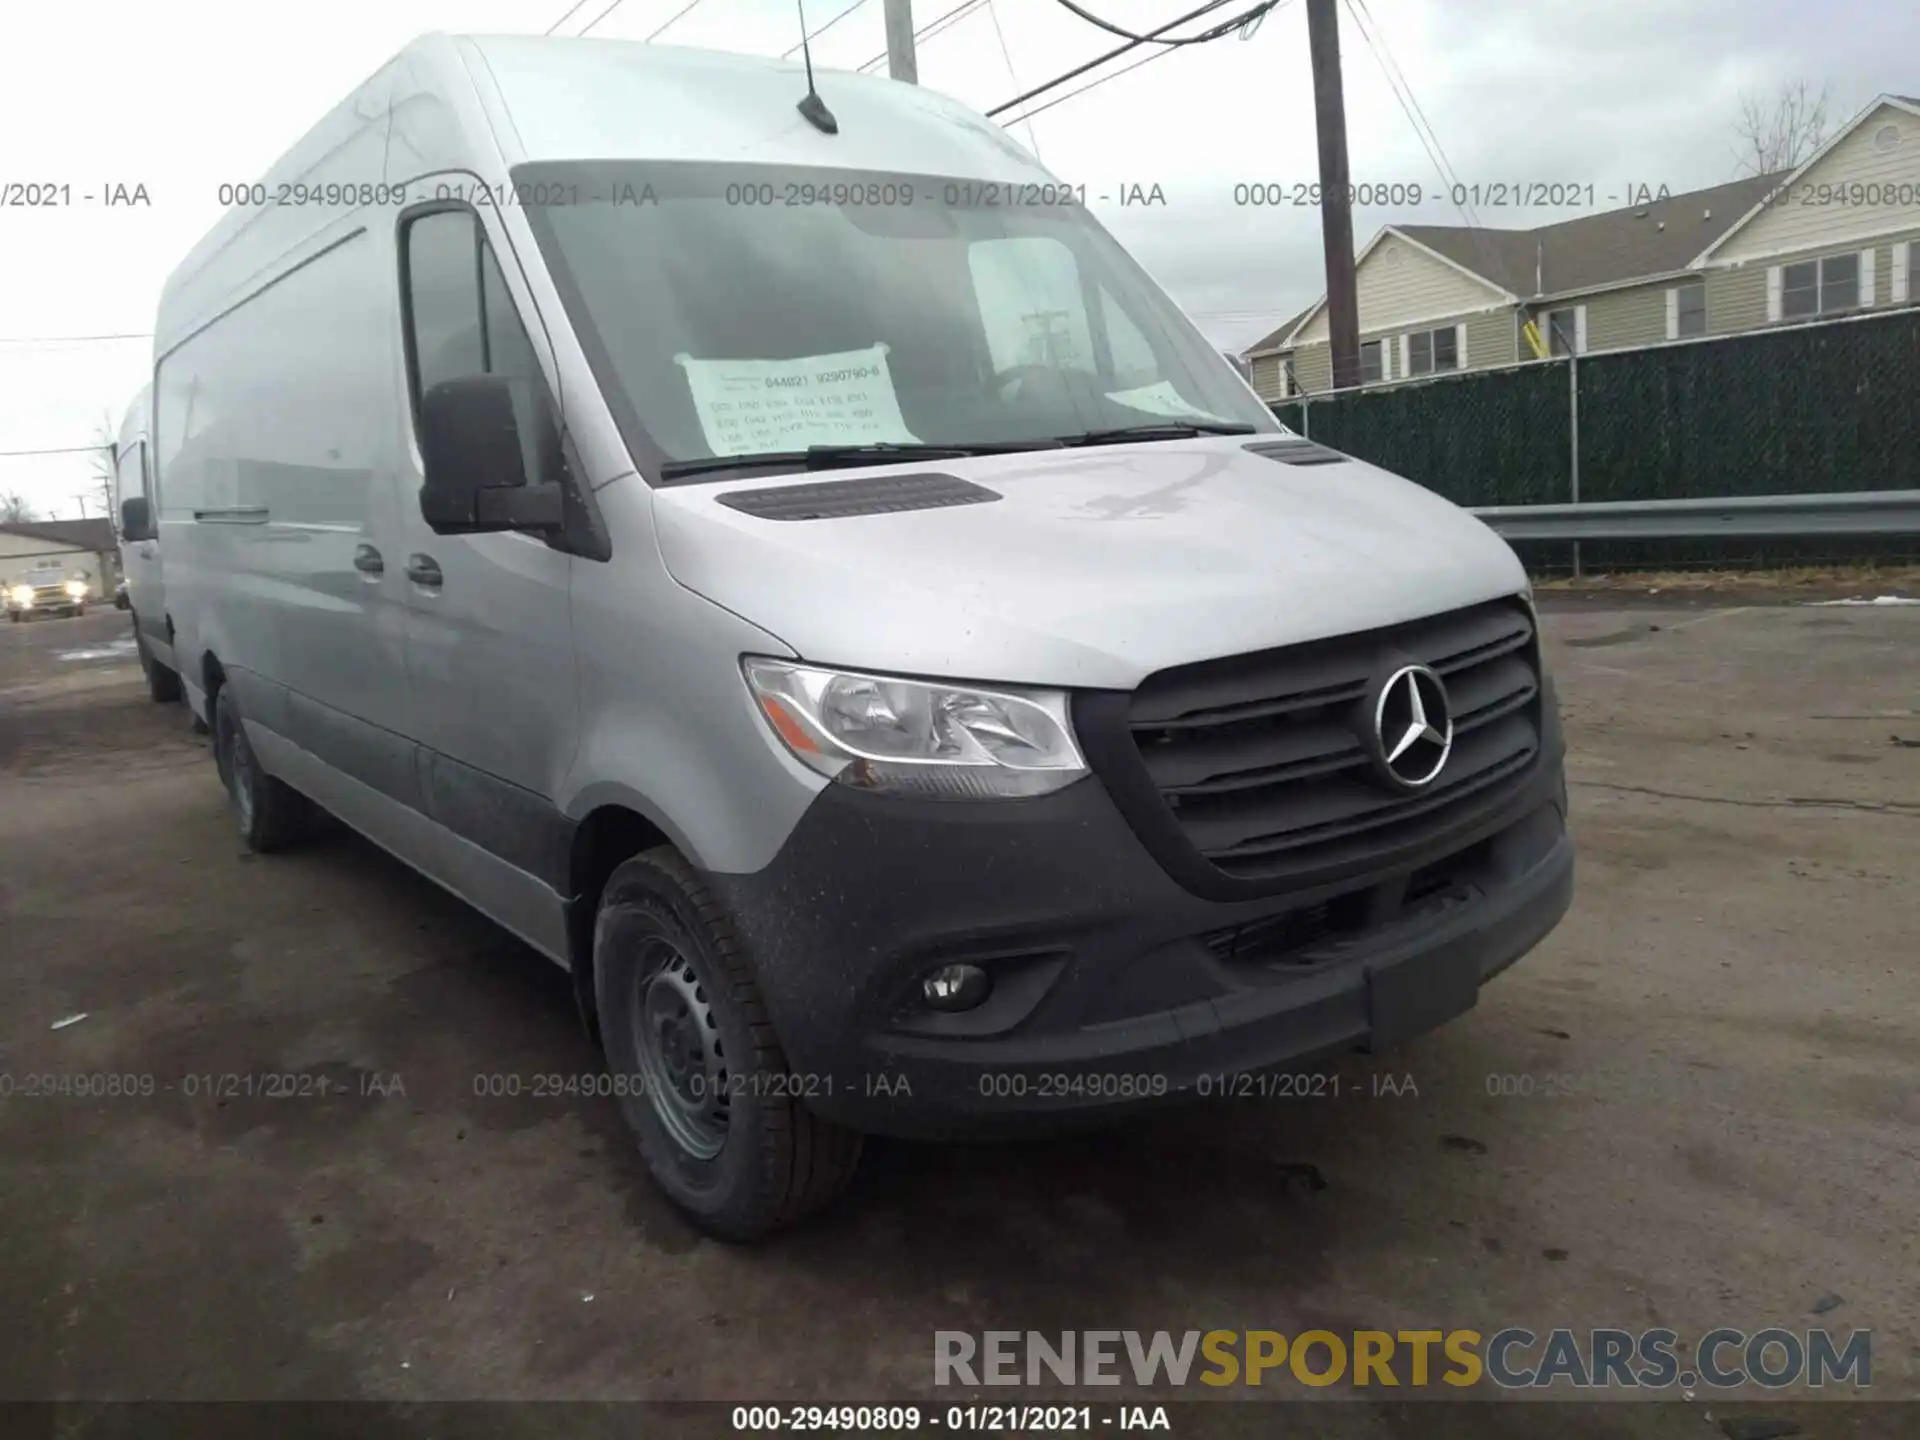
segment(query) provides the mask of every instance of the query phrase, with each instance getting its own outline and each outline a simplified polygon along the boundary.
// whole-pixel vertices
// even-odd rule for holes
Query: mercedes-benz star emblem
[[[1426,665],[1406,665],[1392,672],[1381,685],[1373,709],[1372,755],[1381,777],[1398,789],[1416,790],[1433,783],[1445,765],[1453,742],[1453,725],[1446,688],[1439,675]]]

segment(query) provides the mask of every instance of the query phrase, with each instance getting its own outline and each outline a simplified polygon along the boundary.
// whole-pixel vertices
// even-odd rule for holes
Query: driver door
[[[404,215],[399,237],[408,356],[406,409],[413,443],[403,447],[401,551],[389,564],[403,572],[407,603],[407,655],[415,702],[414,735],[422,746],[422,788],[432,817],[461,837],[547,885],[564,889],[565,877],[554,874],[553,838],[561,822],[555,802],[578,742],[578,720],[569,593],[573,556],[535,534],[516,532],[440,536],[426,525],[417,500],[423,477],[418,437],[419,396],[440,381],[490,374],[508,376],[524,401],[521,435],[536,433],[530,410],[548,383],[505,271],[516,268],[507,250],[507,266],[477,211],[449,204]]]

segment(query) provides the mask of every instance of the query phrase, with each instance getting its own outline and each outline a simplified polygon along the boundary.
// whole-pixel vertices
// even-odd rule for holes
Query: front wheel
[[[228,791],[242,839],[251,851],[262,854],[285,849],[305,838],[311,829],[312,805],[306,798],[261,768],[246,736],[239,711],[228,687],[220,687],[214,703],[214,750],[219,773]]]
[[[829,1203],[852,1178],[863,1137],[815,1115],[804,1103],[805,1087],[790,1072],[751,972],[743,941],[716,896],[678,853],[663,846],[626,861],[609,878],[597,913],[593,950],[597,1007],[610,1070],[622,1079],[620,1104],[649,1170],[670,1199],[702,1229],[725,1240],[750,1241],[794,1222]]]
[[[140,630],[136,619],[134,627],[137,654],[151,699],[155,703],[176,703],[182,698],[182,688],[178,673],[160,664],[154,659]]]

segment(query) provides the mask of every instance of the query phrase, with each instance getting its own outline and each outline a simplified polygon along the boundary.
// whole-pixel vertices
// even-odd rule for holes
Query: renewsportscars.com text
[[[937,1386],[1118,1385],[1305,1386],[1470,1387],[1486,1380],[1501,1388],[1641,1389],[1871,1385],[1871,1331],[1714,1329],[1689,1342],[1670,1329],[1554,1329],[1541,1334],[1517,1326],[1486,1334],[1470,1329],[1332,1332],[1212,1331],[935,1332],[934,1379]]]

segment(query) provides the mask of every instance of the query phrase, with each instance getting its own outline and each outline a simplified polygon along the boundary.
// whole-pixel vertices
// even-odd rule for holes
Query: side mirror
[[[136,542],[156,539],[156,532],[152,521],[150,502],[145,496],[123,498],[121,505],[121,538],[125,541]]]
[[[421,512],[429,527],[438,534],[481,533],[513,530],[560,528],[564,518],[561,485],[529,483],[511,383],[506,377],[491,375],[444,381],[432,387],[421,397],[420,440],[424,474],[420,495]]]

